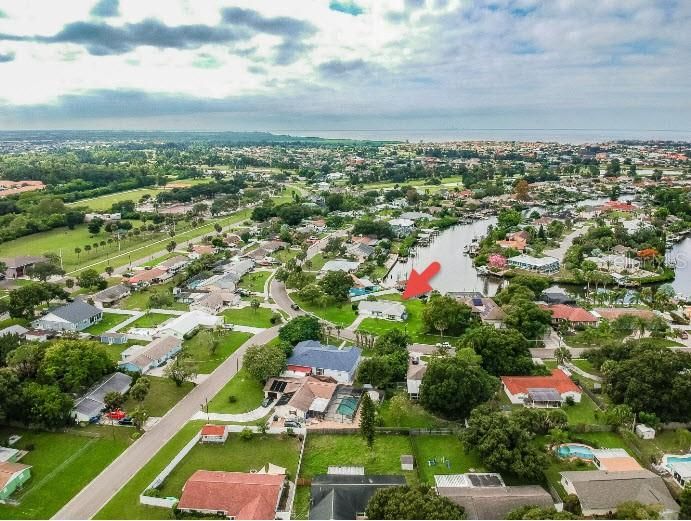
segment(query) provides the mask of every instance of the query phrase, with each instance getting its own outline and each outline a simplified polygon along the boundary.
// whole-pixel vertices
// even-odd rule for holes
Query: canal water
[[[429,282],[433,288],[442,291],[478,291],[490,297],[496,293],[500,280],[479,276],[473,265],[473,259],[463,252],[464,248],[472,243],[474,237],[479,239],[486,234],[489,225],[495,225],[497,221],[495,216],[466,225],[458,225],[443,231],[435,237],[429,246],[417,246],[410,250],[415,256],[410,258],[404,263],[399,262],[394,265],[387,278],[387,283],[394,283],[400,280],[407,280],[412,269],[419,272],[423,270],[433,261],[438,261],[441,265],[441,271]]]
[[[500,279],[479,276],[473,264],[473,259],[462,251],[475,239],[485,235],[489,226],[497,224],[496,216],[466,225],[459,225],[442,231],[429,246],[417,246],[410,250],[415,255],[403,263],[399,262],[393,266],[386,279],[387,284],[393,284],[398,281],[407,280],[412,270],[423,271],[432,261],[438,261],[441,265],[441,271],[429,282],[433,288],[442,291],[477,291],[492,297],[498,290],[501,283]],[[677,260],[677,276],[674,286],[677,291],[686,295],[691,295],[691,265],[687,260],[691,260],[691,237],[676,246],[672,253]],[[600,197],[580,201],[578,205],[599,206],[610,198]],[[635,197],[627,194],[619,199],[627,202]],[[567,291],[572,292],[577,288],[569,287]],[[688,262],[680,262],[685,258]]]

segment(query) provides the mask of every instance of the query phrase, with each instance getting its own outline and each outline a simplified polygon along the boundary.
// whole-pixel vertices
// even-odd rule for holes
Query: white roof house
[[[334,259],[326,262],[320,271],[325,273],[331,271],[342,271],[348,273],[358,270],[360,263],[356,261],[350,261],[343,259]]]
[[[406,309],[401,303],[392,301],[369,301],[365,300],[359,302],[358,309],[358,313],[361,315],[375,318],[379,318],[388,320],[403,321],[407,319],[407,313]]]
[[[166,323],[159,327],[156,331],[155,336],[163,336],[167,335],[174,336],[178,338],[182,338],[195,329],[199,327],[207,327],[212,328],[223,324],[223,318],[218,316],[212,315],[199,310],[196,310],[185,313]]]
[[[548,273],[558,271],[560,266],[559,260],[553,257],[546,256],[544,257],[534,257],[526,254],[522,254],[508,259],[508,264],[513,267],[535,272]]]

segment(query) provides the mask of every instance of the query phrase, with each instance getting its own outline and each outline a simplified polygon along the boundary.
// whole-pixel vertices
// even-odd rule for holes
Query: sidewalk
[[[198,412],[191,418],[195,420],[204,420],[230,422],[239,422],[244,423],[256,421],[265,417],[272,409],[271,405],[268,407],[259,407],[249,412],[236,414],[210,413],[206,413],[202,411]]]

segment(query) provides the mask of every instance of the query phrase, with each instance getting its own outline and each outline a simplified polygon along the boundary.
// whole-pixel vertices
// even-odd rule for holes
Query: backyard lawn
[[[146,376],[151,383],[150,389],[145,399],[141,404],[145,410],[148,412],[149,416],[158,417],[162,416],[186,395],[189,393],[194,386],[191,382],[186,382],[180,387],[176,386],[172,380],[164,377]],[[123,410],[128,411],[132,411],[140,404],[130,397],[123,406]]]
[[[283,263],[285,263],[294,258],[300,253],[301,249],[294,249],[288,248],[290,249],[286,249],[280,250],[274,253],[272,256]]]
[[[23,489],[11,497],[21,502],[17,506],[0,504],[0,519],[49,519],[121,453],[130,443],[129,437],[134,429],[90,426],[65,432],[40,432],[11,427],[0,427],[0,439],[5,439],[11,435],[20,435],[21,439],[14,447],[21,449],[26,449],[33,445],[33,449],[19,461],[32,466],[30,479]]]
[[[256,471],[270,463],[286,468],[290,476],[295,477],[297,470],[297,466],[300,450],[300,443],[297,437],[285,437],[274,435],[264,435],[256,434],[248,441],[242,440],[238,434],[230,434],[225,444],[221,445],[211,444],[198,444],[190,452],[175,468],[165,481],[161,488],[161,496],[166,497],[180,497],[183,485],[195,471],[200,469],[214,471],[245,472]]]
[[[268,279],[272,272],[268,271],[255,271],[247,274],[242,278],[238,286],[239,288],[258,293],[263,293],[266,280]]]
[[[255,409],[260,406],[264,396],[262,383],[253,377],[243,368],[229,381],[209,403],[209,412],[233,414],[248,412]],[[232,403],[228,397],[234,396],[236,400]]]
[[[111,344],[113,345],[103,344],[103,346],[112,361],[117,362],[121,361],[121,353],[128,348],[133,345],[146,345],[148,342],[141,340],[131,340],[124,344]]]
[[[570,425],[581,424],[599,424],[603,421],[597,419],[595,413],[600,410],[597,405],[593,401],[587,394],[582,393],[581,402],[570,406],[565,404],[561,409],[567,414],[568,420]]]
[[[298,520],[307,520],[309,517],[311,494],[310,486],[306,485],[300,485],[302,486],[297,486],[291,514],[291,519]]]
[[[365,474],[403,474],[409,482],[415,483],[417,479],[415,471],[401,471],[400,455],[413,454],[410,437],[402,435],[380,435],[376,436],[373,448],[369,449],[363,437],[359,435],[330,435],[310,434],[307,439],[301,470],[301,477],[310,479],[317,475],[326,473],[329,466],[365,466]]]
[[[93,335],[99,335],[105,332],[109,329],[121,323],[130,318],[130,315],[110,313],[104,311],[102,320],[96,324],[92,325],[85,329],[84,332],[89,333]]]
[[[167,314],[159,313],[150,313],[145,314],[127,326],[127,329],[142,328],[152,328],[156,327],[160,325],[168,320],[175,318],[175,316]]]
[[[222,313],[225,318],[226,323],[262,328],[268,328],[272,326],[270,320],[275,311],[268,308],[261,307],[254,309],[249,306],[241,308],[229,309]]]
[[[481,472],[485,470],[478,454],[473,451],[467,453],[463,444],[457,436],[445,435],[426,435],[424,436],[411,436],[411,442],[414,448],[416,463],[421,482],[430,486],[434,486],[434,475],[457,474],[469,472]]]
[[[377,411],[378,415],[383,420],[383,426],[390,427],[417,428],[440,428],[445,426],[447,422],[438,418],[426,411],[418,404],[408,400],[405,410],[401,411],[400,415],[394,413],[390,407],[390,400],[385,400],[379,407]]]
[[[336,304],[324,307],[318,305],[310,304],[299,298],[296,293],[291,293],[290,298],[294,300],[303,310],[312,313],[318,317],[337,325],[346,327],[352,323],[358,315],[352,309],[350,302],[346,302],[341,304]]]
[[[308,270],[306,266],[304,270],[311,271],[309,270],[315,271],[319,271],[323,267],[327,260],[322,253],[318,253],[309,260],[311,262],[311,266]]]
[[[185,351],[190,354],[191,360],[196,363],[196,369],[198,374],[208,374],[212,372],[247,340],[253,335],[247,333],[232,331],[223,331],[218,337],[219,343],[215,353],[211,354],[206,343],[207,335],[203,335],[198,334],[189,340],[185,341],[183,345]]]
[[[130,200],[136,202],[140,200],[142,196],[147,195],[155,196],[162,189],[141,188],[102,196],[94,198],[77,201],[67,204],[67,206],[86,206],[93,210],[101,211],[111,209],[113,204],[121,201]]]

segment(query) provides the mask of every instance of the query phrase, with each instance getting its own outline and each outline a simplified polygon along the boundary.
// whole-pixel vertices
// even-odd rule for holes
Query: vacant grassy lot
[[[363,437],[359,435],[328,435],[310,434],[307,439],[301,472],[301,477],[312,478],[316,475],[325,474],[329,466],[365,466],[365,474],[403,474],[409,482],[415,483],[417,479],[415,472],[402,471],[400,465],[400,455],[413,454],[410,437],[402,435],[378,435],[375,440],[373,448],[369,449]]]
[[[122,201],[131,200],[135,202],[139,201],[144,195],[149,195],[154,196],[161,191],[161,189],[151,188],[141,188],[143,189],[138,189],[121,192],[83,200],[70,203],[66,206],[86,206],[91,209],[99,211],[110,210],[113,204]]]
[[[208,336],[204,334],[198,334],[183,344],[185,351],[190,354],[191,360],[195,362],[198,374],[208,374],[212,372],[247,340],[253,335],[247,333],[231,331],[224,331],[218,335],[219,344],[214,354],[211,354],[207,341]]]
[[[129,315],[120,314],[104,312],[103,317],[101,321],[85,329],[84,331],[93,335],[98,335],[102,333],[128,319]]]
[[[159,313],[147,313],[142,316],[127,326],[127,329],[140,328],[151,328],[156,327],[168,320],[175,318],[175,316],[167,314]]]
[[[246,274],[240,281],[239,287],[244,289],[248,291],[259,293],[263,293],[266,280],[267,280],[272,273],[269,271],[257,271]]]
[[[238,434],[231,434],[224,445],[206,444],[199,444],[178,464],[162,486],[161,493],[164,497],[180,497],[183,485],[196,470],[226,471],[245,472],[256,471],[270,463],[286,468],[290,476],[296,475],[300,444],[297,438],[285,438],[274,435],[261,435],[257,434],[249,441],[241,440]]]
[[[383,426],[392,427],[417,428],[437,428],[445,426],[448,423],[436,417],[426,411],[418,404],[408,400],[405,410],[398,412],[391,411],[390,400],[386,400],[378,407],[378,415],[382,418]]]
[[[260,406],[264,396],[262,383],[254,378],[243,368],[231,379],[209,403],[209,412],[233,414],[248,412],[255,409]],[[237,400],[230,403],[229,396],[234,396]]]
[[[468,472],[481,472],[485,470],[478,454],[473,451],[467,452],[462,442],[456,436],[440,435],[431,435],[429,436],[411,436],[411,442],[415,450],[416,463],[421,482],[430,486],[434,486],[434,475],[456,474]]]
[[[248,305],[247,307],[227,310],[222,313],[225,318],[226,323],[242,325],[261,328],[268,328],[272,326],[270,319],[274,313],[271,309],[261,307],[254,309]]]
[[[299,298],[296,293],[291,293],[290,297],[304,310],[332,323],[346,327],[352,323],[357,316],[356,312],[352,310],[350,302],[323,307],[322,306],[310,304]]]
[[[145,410],[149,413],[150,416],[158,417],[162,416],[183,398],[195,386],[190,382],[186,382],[180,387],[176,386],[174,382],[167,378],[163,377],[147,376],[151,383],[150,389],[145,399],[141,404]],[[130,398],[124,403],[123,410],[128,411],[134,410],[140,403]]]
[[[114,428],[91,426],[59,433],[32,431],[18,428],[0,427],[0,440],[16,434],[22,436],[15,448],[26,449],[33,445],[33,449],[20,461],[31,466],[31,478],[22,491],[11,497],[21,502],[17,506],[0,504],[0,519],[49,519],[121,453],[130,443],[129,437],[134,430],[127,428]]]

